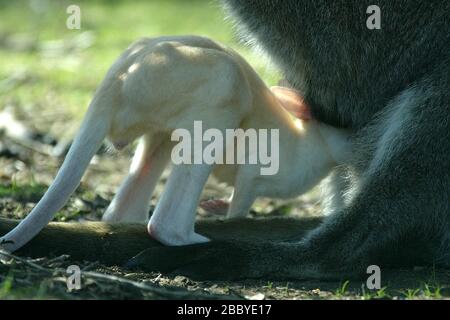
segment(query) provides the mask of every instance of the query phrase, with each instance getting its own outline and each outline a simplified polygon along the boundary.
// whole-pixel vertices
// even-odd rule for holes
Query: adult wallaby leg
[[[360,169],[360,178],[352,186],[352,199],[344,209],[327,218],[323,225],[298,242],[254,242],[250,241],[214,242],[180,248],[152,248],[145,251],[133,261],[134,265],[148,270],[152,270],[152,262],[162,255],[166,258],[165,270],[197,278],[220,279],[255,278],[263,277],[284,279],[291,278],[302,279],[306,278],[335,279],[363,275],[369,265],[388,266],[409,266],[438,263],[450,266],[449,255],[445,255],[445,248],[449,248],[450,218],[448,195],[450,188],[450,165],[448,158],[450,151],[450,134],[448,129],[450,122],[450,92],[445,89],[449,84],[439,72],[434,78],[430,77],[406,91],[391,103],[373,124],[360,133],[361,146],[372,145],[371,149],[356,150],[362,157],[356,161],[355,168]],[[379,202],[381,196],[385,201]]]
[[[165,142],[161,142],[162,137],[156,136],[144,136],[139,143],[131,165],[129,174],[123,182],[114,198],[105,213],[102,220],[109,222],[144,222],[148,220],[150,201],[155,187],[169,159],[170,153],[170,143]]]

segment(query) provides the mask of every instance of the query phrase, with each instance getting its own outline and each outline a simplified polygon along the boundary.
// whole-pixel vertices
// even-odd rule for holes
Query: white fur
[[[181,128],[193,130],[193,120],[201,120],[205,126],[222,130],[233,128],[279,129],[280,141],[280,168],[277,174],[270,176],[261,176],[259,165],[174,165],[163,194],[148,225],[149,234],[166,245],[183,245],[204,242],[209,240],[194,231],[195,214],[201,192],[211,171],[220,179],[234,185],[235,189],[227,217],[234,218],[246,215],[256,197],[294,197],[304,192],[321,180],[343,156],[348,148],[347,135],[342,131],[310,121],[294,120],[253,70],[237,53],[206,38],[190,36],[139,40],[128,48],[111,67],[94,97],[84,123],[58,175],[46,194],[29,215],[17,228],[3,237],[3,248],[10,251],[17,250],[39,232],[65,203],[78,184],[89,162],[103,139],[107,137],[116,147],[121,148],[138,137],[143,137],[134,157],[130,172],[104,215],[104,220],[118,222],[143,222],[146,218],[152,193],[160,175],[168,162],[172,146],[170,135],[173,130]]]

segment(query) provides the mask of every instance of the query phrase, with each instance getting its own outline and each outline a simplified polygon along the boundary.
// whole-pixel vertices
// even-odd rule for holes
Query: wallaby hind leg
[[[170,142],[160,142],[161,137],[154,139],[148,136],[144,136],[140,141],[131,165],[129,174],[123,182],[114,198],[104,214],[102,220],[110,222],[146,222],[148,219],[148,215],[151,197],[155,187],[161,175],[167,164],[170,154]]]
[[[230,219],[240,218],[244,218],[248,215],[251,208],[253,204],[256,199],[255,195],[247,190],[244,192],[237,192],[240,190],[236,190],[234,194],[227,214],[227,218]]]
[[[194,227],[196,211],[200,196],[208,177],[212,170],[212,165],[198,164],[192,165],[182,164],[180,165],[174,165],[162,196],[157,205],[148,225],[148,230],[151,236],[165,245],[185,245],[206,242],[210,240],[194,232]]]
[[[256,198],[254,181],[247,175],[241,173],[237,175],[236,180],[234,185],[234,189],[229,209],[227,213],[227,218],[230,219],[239,218],[243,218],[247,216]]]

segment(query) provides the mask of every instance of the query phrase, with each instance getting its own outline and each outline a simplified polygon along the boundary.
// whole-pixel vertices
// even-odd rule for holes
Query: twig
[[[41,143],[28,140],[15,138],[11,137],[8,137],[12,142],[19,145],[24,148],[28,149],[36,153],[38,153],[47,156],[52,156],[51,149],[51,147]]]
[[[182,299],[186,298],[193,299],[193,298],[200,299],[220,299],[231,298],[228,296],[222,295],[208,294],[192,291],[177,291],[173,292],[165,289],[147,285],[143,283],[134,281],[111,275],[90,271],[82,271],[81,275],[85,277],[110,282],[117,284],[117,283],[131,286],[140,290],[145,291],[164,298],[171,299]],[[29,260],[4,251],[0,251],[0,255],[8,258],[12,260],[20,262],[30,267],[45,273],[53,275],[58,275],[62,276],[66,274],[66,270],[62,268],[58,268],[50,269],[39,265]],[[56,259],[52,260],[56,262]]]

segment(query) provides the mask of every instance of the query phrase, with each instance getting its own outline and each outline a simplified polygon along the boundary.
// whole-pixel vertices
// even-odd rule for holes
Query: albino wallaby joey
[[[66,202],[79,183],[92,157],[106,137],[117,149],[121,149],[137,138],[141,138],[128,175],[104,215],[103,220],[111,222],[144,222],[147,218],[152,193],[161,174],[170,160],[174,144],[170,135],[177,129],[184,129],[194,135],[194,121],[201,121],[203,128],[224,131],[228,129],[279,129],[279,142],[271,139],[271,145],[279,158],[278,170],[273,175],[261,175],[261,165],[237,164],[174,164],[165,189],[148,224],[148,231],[151,236],[165,245],[183,245],[207,242],[208,238],[196,233],[194,227],[196,210],[203,187],[212,171],[221,180],[229,183],[235,187],[227,217],[234,218],[246,215],[256,197],[294,197],[306,191],[324,177],[345,156],[349,145],[345,131],[320,124],[308,118],[307,108],[295,91],[277,86],[271,91],[242,57],[232,50],[205,38],[193,36],[177,36],[140,40],[131,45],[112,66],[94,96],[79,132],[58,174],[46,193],[29,215],[15,228],[2,238],[2,246],[9,251],[17,250],[37,234]],[[226,153],[230,145],[224,145],[221,152]],[[288,111],[303,119],[294,119]]]

